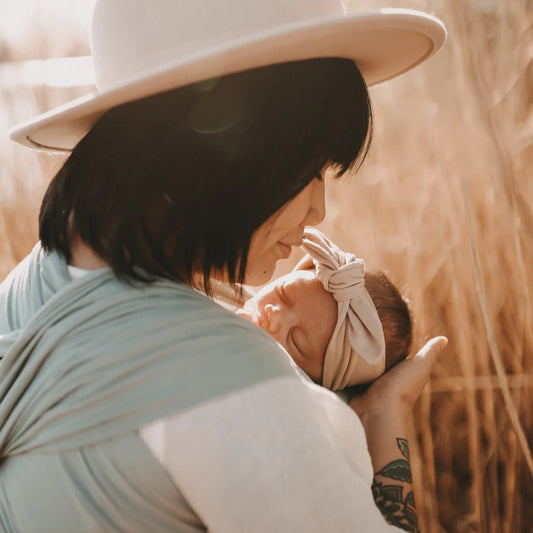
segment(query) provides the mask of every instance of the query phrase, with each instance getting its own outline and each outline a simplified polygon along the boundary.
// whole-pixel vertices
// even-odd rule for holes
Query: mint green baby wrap
[[[45,254],[38,244],[29,256],[9,275],[0,287],[0,451],[0,530],[4,532],[163,531],[204,531],[204,525],[139,438],[136,429],[142,425],[271,378],[295,374],[291,363],[266,334],[188,287],[164,280],[148,285],[128,285],[116,279],[110,269],[100,269],[72,282],[63,258],[55,254]]]

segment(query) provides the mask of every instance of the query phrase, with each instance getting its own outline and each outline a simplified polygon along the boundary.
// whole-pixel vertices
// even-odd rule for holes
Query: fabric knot
[[[349,300],[356,297],[364,288],[364,280],[365,264],[363,260],[352,256],[354,261],[344,264],[334,271],[319,264],[316,268],[317,277],[327,291],[331,292],[337,302]]]
[[[385,341],[382,325],[375,306],[364,284],[365,262],[353,254],[345,252],[340,249],[316,229],[306,229],[302,247],[312,260],[317,277],[327,291],[333,295],[338,304],[337,322],[325,353],[322,380],[323,386],[335,390],[342,389],[348,386],[371,381],[383,373],[385,366]]]

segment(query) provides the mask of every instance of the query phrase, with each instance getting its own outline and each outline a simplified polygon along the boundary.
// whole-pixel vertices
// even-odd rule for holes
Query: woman
[[[384,80],[417,64],[442,43],[444,32],[438,21],[421,14],[400,12],[348,18],[337,1],[254,3],[254,12],[242,12],[242,1],[192,2],[109,0],[96,3],[93,31],[93,50],[99,92],[29,122],[12,133],[15,139],[32,146],[74,150],[45,193],[40,216],[40,243],[1,285],[0,442],[0,523],[4,531],[391,531],[379,510],[391,523],[416,530],[416,515],[406,464],[406,415],[428,377],[432,362],[442,342],[434,341],[413,360],[398,366],[352,403],[360,418],[332,395],[303,378],[273,340],[248,321],[219,307],[193,288],[210,293],[213,282],[262,284],[271,278],[276,263],[301,242],[304,226],[318,224],[324,217],[324,175],[329,170],[338,176],[360,164],[369,143],[371,116],[365,82]],[[401,474],[391,481],[388,464],[399,461]],[[372,471],[365,434],[376,473],[372,497]]]

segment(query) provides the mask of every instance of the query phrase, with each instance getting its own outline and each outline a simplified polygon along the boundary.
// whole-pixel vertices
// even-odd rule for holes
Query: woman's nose
[[[324,179],[314,179],[311,183],[312,190],[311,191],[310,202],[308,211],[304,225],[309,226],[317,225],[324,220],[326,211],[325,206],[325,184]]]

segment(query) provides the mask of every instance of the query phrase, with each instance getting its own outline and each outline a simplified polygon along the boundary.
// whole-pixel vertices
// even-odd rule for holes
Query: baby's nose
[[[278,305],[267,304],[265,307],[265,313],[267,321],[267,328],[268,332],[272,335],[279,335],[283,329],[286,324],[286,318],[280,306]]]

